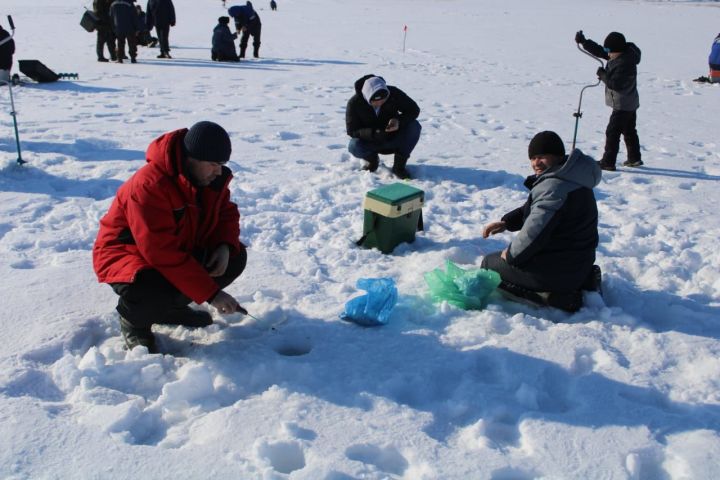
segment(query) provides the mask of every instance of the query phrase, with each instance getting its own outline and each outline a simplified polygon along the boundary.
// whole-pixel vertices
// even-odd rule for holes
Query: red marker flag
[[[406,37],[407,33],[407,29],[408,29],[407,25],[404,25],[403,32],[404,30],[403,43],[403,54],[405,51]]]

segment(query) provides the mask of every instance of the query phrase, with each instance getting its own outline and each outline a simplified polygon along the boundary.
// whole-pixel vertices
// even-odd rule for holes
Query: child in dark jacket
[[[605,149],[600,165],[603,170],[616,171],[616,160],[619,149],[620,135],[624,137],[627,153],[627,159],[622,165],[630,167],[637,167],[643,165],[641,157],[639,137],[636,130],[637,110],[639,106],[639,96],[637,88],[637,69],[641,56],[641,50],[633,43],[627,42],[623,34],[616,32],[611,32],[606,38],[602,46],[584,36],[580,30],[575,37],[576,42],[592,55],[607,60],[606,66],[598,68],[597,73],[598,77],[605,85],[605,103],[613,109],[606,131],[606,138]]]
[[[237,37],[237,33],[231,33],[229,26],[230,18],[227,16],[222,16],[218,18],[218,25],[213,29],[211,57],[213,61],[221,61],[238,62],[239,58],[235,49],[234,41]]]

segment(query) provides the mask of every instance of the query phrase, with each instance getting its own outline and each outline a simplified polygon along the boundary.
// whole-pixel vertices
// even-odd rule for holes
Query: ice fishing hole
[[[291,340],[286,340],[276,343],[273,348],[279,355],[290,357],[294,357],[306,355],[312,351],[312,345],[308,339],[303,340],[299,339],[293,339]]]

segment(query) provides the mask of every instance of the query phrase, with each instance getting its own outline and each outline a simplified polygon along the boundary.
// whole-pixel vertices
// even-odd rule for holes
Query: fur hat
[[[565,150],[564,145],[561,139],[555,132],[549,131],[542,131],[534,136],[528,147],[528,155],[530,159],[539,155],[552,155],[565,156]]]
[[[229,160],[231,153],[231,142],[228,134],[223,127],[215,123],[208,121],[202,121],[193,125],[187,132],[184,139],[184,145],[186,152],[189,156],[202,161],[206,161],[224,164]]]
[[[623,34],[618,32],[612,32],[605,38],[603,46],[609,50],[609,52],[623,52],[626,47],[626,40]]]

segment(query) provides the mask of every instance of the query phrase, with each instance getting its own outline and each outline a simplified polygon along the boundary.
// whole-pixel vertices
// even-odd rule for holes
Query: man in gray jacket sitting
[[[503,280],[499,287],[502,293],[541,305],[547,305],[575,312],[582,306],[582,289],[599,291],[599,267],[594,266],[596,248],[598,244],[598,211],[593,189],[600,181],[602,173],[599,164],[576,148],[567,157],[562,140],[555,132],[543,131],[534,136],[529,145],[528,154],[534,174],[526,178],[524,185],[531,191],[524,205],[504,215],[501,220],[488,224],[483,231],[483,238],[506,231],[519,232],[505,250],[487,255],[482,262],[482,267],[498,272]]]

